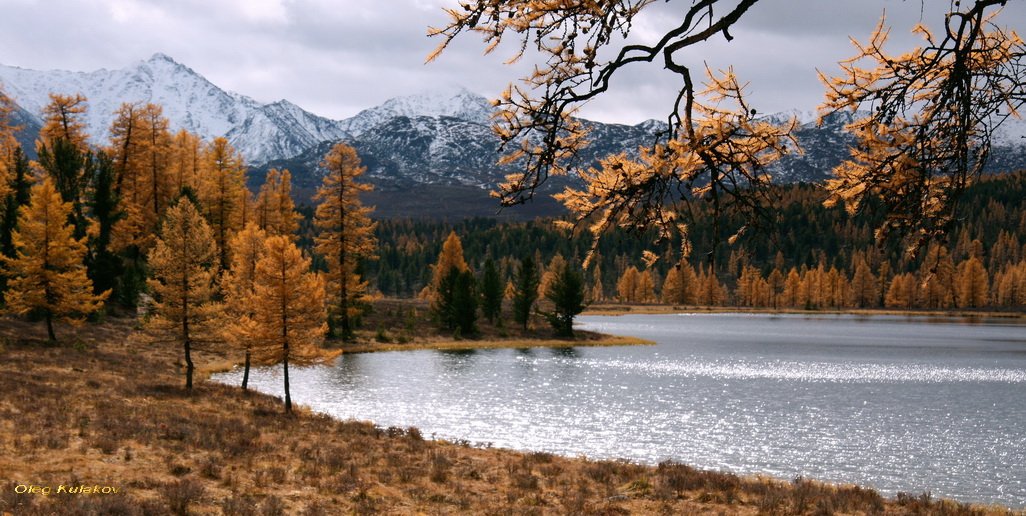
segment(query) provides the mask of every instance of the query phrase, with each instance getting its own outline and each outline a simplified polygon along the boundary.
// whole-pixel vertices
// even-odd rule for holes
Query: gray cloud
[[[423,60],[438,42],[425,37],[427,26],[445,24],[444,5],[455,5],[457,0],[216,0],[0,0],[0,63],[30,68],[84,70],[125,67],[156,52],[165,52],[222,87],[266,102],[285,98],[321,115],[343,118],[397,95],[413,93],[436,84],[459,84],[492,97],[531,67],[530,59],[513,66],[502,65],[509,51],[482,57],[483,47],[475,35],[468,35],[430,65]],[[919,20],[936,27],[949,4],[948,0],[791,0],[756,4],[732,33],[736,39],[729,44],[720,38],[692,51],[686,58],[691,66],[721,68],[732,64],[738,76],[749,82],[752,102],[762,112],[814,108],[823,94],[814,70],[832,71],[837,61],[853,54],[847,36],[866,38],[885,9],[894,28],[892,40],[895,49],[906,48],[916,42],[907,30]],[[629,122],[664,117],[679,80],[653,64],[625,70],[608,94],[583,108],[582,114],[599,120]],[[638,22],[638,37],[655,33],[675,20],[690,1],[653,3],[650,16]],[[1026,18],[1026,1],[1012,0],[1000,20],[1004,24],[1021,24]]]

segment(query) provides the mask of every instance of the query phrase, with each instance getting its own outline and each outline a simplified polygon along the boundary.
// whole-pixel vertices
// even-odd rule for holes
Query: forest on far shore
[[[590,301],[816,309],[861,308],[930,309],[996,308],[1017,310],[1026,305],[1026,220],[1026,172],[987,177],[971,187],[961,201],[957,221],[946,241],[931,242],[916,257],[906,253],[904,242],[895,239],[878,244],[873,231],[884,217],[874,206],[852,216],[841,207],[824,207],[827,192],[817,185],[799,184],[773,187],[774,205],[768,220],[761,220],[732,245],[727,240],[739,221],[723,214],[716,225],[711,210],[696,212],[690,226],[695,254],[683,261],[675,254],[680,242],[672,242],[661,250],[660,260],[647,269],[641,259],[643,250],[651,248],[654,234],[609,233],[599,243],[597,260],[584,274]],[[428,220],[394,219],[377,221],[375,232],[378,242],[377,257],[360,264],[366,279],[385,297],[415,297],[431,282],[433,265],[449,232],[459,235],[467,263],[479,273],[488,257],[495,261],[504,282],[514,279],[519,262],[528,254],[545,269],[555,261],[580,264],[591,243],[589,234],[572,235],[548,220],[514,223],[478,218],[454,223]],[[312,210],[301,206],[299,210],[308,220]],[[301,235],[300,244],[313,241]],[[713,227],[723,228],[719,235],[713,233]]]

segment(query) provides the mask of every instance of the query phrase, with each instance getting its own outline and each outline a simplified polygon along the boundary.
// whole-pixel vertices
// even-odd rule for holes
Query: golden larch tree
[[[846,275],[836,268],[832,266],[827,275],[827,290],[828,304],[836,309],[847,305],[851,296],[851,287]]]
[[[864,259],[859,258],[855,264],[855,268],[851,282],[852,305],[858,308],[865,308],[875,306],[879,298],[879,294],[877,290],[877,280],[870,268]]]
[[[252,319],[253,359],[260,364],[283,364],[285,401],[285,413],[291,413],[292,409],[289,380],[289,364],[304,365],[329,360],[338,354],[322,350],[319,346],[327,332],[324,278],[310,270],[311,259],[305,257],[287,236],[271,236],[266,241],[264,256],[256,263],[253,288],[254,299]]]
[[[917,287],[916,278],[911,274],[899,274],[894,276],[892,280],[885,296],[885,306],[889,308],[897,308],[908,309],[913,307],[917,301]]]
[[[6,296],[7,310],[22,315],[35,311],[41,312],[45,320],[49,339],[57,341],[53,326],[54,318],[78,324],[84,316],[99,310],[110,291],[95,296],[92,283],[87,276],[84,260],[86,253],[85,239],[75,239],[68,217],[72,210],[71,204],[63,201],[50,179],[46,179],[32,187],[30,204],[18,215],[18,229],[11,234],[16,254],[13,258],[0,257],[8,270],[4,273],[11,278]]]
[[[242,221],[245,207],[250,195],[245,185],[245,167],[243,157],[230,144],[226,138],[218,137],[204,149],[202,179],[200,185],[199,198],[214,235],[215,242],[220,251],[218,265],[221,270],[228,268],[228,241],[235,232],[243,227]]]
[[[50,102],[43,108],[43,126],[40,131],[37,145],[50,145],[52,141],[59,139],[68,140],[79,152],[87,149],[85,125],[82,119],[88,108],[87,99],[82,94],[70,95],[65,95],[50,93]]]
[[[721,305],[727,301],[728,294],[725,287],[718,279],[712,268],[707,269],[704,265],[700,267],[698,275],[699,292],[698,297],[698,304],[708,306],[717,306]]]
[[[640,274],[637,268],[633,266],[625,270],[618,281],[616,286],[617,290],[618,300],[625,303],[633,303],[638,301],[636,296],[638,291],[638,286]]]
[[[801,277],[797,269],[792,267],[789,271],[785,280],[782,298],[782,304],[787,307],[796,308],[800,308],[804,306],[805,302],[801,295]]]
[[[245,358],[242,388],[247,390],[250,370],[254,331],[253,324],[254,304],[261,301],[254,297],[256,266],[265,253],[267,233],[251,222],[230,239],[230,266],[221,279],[221,289],[224,295],[226,320],[224,338],[233,346],[244,351]]]
[[[880,306],[884,306],[886,296],[893,274],[891,270],[891,265],[888,261],[884,260],[880,264],[876,275],[877,285],[877,291],[878,297],[876,302]]]
[[[655,301],[656,297],[655,292],[655,280],[651,269],[646,269],[640,272],[634,296],[636,301],[642,303],[649,303]]]
[[[513,300],[516,295],[516,288],[514,283],[511,279],[507,281],[503,291],[503,298],[506,300]]]
[[[898,55],[884,50],[890,31],[883,18],[867,42],[852,40],[857,54],[841,63],[841,71],[835,78],[819,74],[827,92],[821,115],[844,111],[853,114],[853,121],[845,128],[856,137],[850,158],[834,169],[835,178],[826,183],[832,195],[827,204],[843,202],[853,214],[872,200],[884,204],[888,216],[876,234],[882,240],[892,231],[914,232],[908,250],[915,253],[930,240],[946,233],[955,219],[955,208],[966,187],[979,177],[990,155],[993,130],[1017,113],[1026,102],[1021,90],[1026,77],[1026,45],[1016,33],[993,23],[1003,1],[979,0],[972,2],[952,2],[952,11],[944,19],[944,31],[936,35],[920,22],[912,30],[923,38],[923,45]]]
[[[760,282],[764,281],[759,270],[751,266],[744,266],[737,283],[736,294],[737,303],[742,306],[754,307],[762,305],[759,293]]]
[[[697,274],[694,269],[688,261],[682,259],[679,263],[679,277],[677,285],[675,287],[679,295],[676,302],[686,304],[696,304],[697,300],[698,282]]]
[[[146,214],[142,205],[144,197],[143,188],[144,173],[143,168],[145,150],[143,125],[145,121],[140,104],[125,102],[114,112],[115,116],[110,128],[111,139],[107,151],[114,163],[115,177],[115,191],[119,199],[119,207],[122,215],[114,227],[112,238],[112,248],[119,251],[131,250],[130,254],[136,262],[141,262],[146,249],[151,248],[156,231],[146,228]]]
[[[545,270],[542,274],[539,282],[538,291],[540,299],[545,299],[545,295],[549,290],[550,286],[562,272],[566,264],[566,260],[558,251],[552,258]]]
[[[1026,262],[1019,261],[1017,264],[1010,264],[1004,269],[995,274],[992,287],[995,304],[1002,306],[1011,306],[1025,304],[1026,298]]]
[[[0,84],[0,199],[4,199],[10,193],[12,180],[11,165],[13,161],[15,150],[19,145],[14,133],[20,128],[12,125],[12,114],[14,110],[14,104],[4,92]]]
[[[115,248],[134,246],[142,252],[150,248],[164,212],[172,200],[178,193],[177,182],[171,173],[172,145],[168,119],[164,117],[162,107],[154,104],[123,103],[116,112],[110,129],[111,137],[108,153],[113,160],[116,177],[115,190],[120,198],[120,207],[124,214],[115,231]]]
[[[463,250],[462,243],[455,231],[451,231],[443,243],[442,247],[437,260],[432,270],[432,279],[427,291],[426,297],[431,299],[441,283],[443,279],[454,266],[460,273],[469,270],[469,267],[465,260]]]
[[[170,171],[170,181],[176,194],[187,187],[195,191],[199,190],[202,162],[202,141],[200,137],[181,128],[172,138],[169,167]]]
[[[955,268],[947,248],[940,245],[935,244],[930,246],[920,268],[921,281],[919,300],[925,308],[950,308],[954,306]]]
[[[115,164],[115,172],[117,176],[116,189],[124,201],[130,201],[138,204],[141,190],[139,183],[142,175],[141,169],[143,158],[143,120],[141,107],[134,103],[124,103],[114,112],[115,116],[110,128],[111,137],[108,152]]]
[[[169,120],[163,116],[162,106],[147,103],[142,109],[143,127],[143,164],[145,172],[143,182],[145,186],[144,196],[145,212],[147,216],[147,227],[155,229],[171,198],[179,193],[173,189],[173,184],[168,173],[172,142],[169,130]]]
[[[317,251],[328,263],[328,285],[331,314],[343,338],[352,338],[351,317],[357,314],[356,301],[366,292],[367,284],[357,273],[357,265],[361,259],[372,257],[376,246],[373,232],[375,225],[370,219],[371,208],[363,206],[359,198],[360,193],[371,191],[373,186],[356,180],[367,170],[361,164],[355,150],[347,145],[340,143],[334,146],[321,163],[321,167],[327,171],[315,197],[319,203],[316,209],[314,222],[319,231],[315,241]]]
[[[988,274],[981,260],[976,256],[972,256],[961,263],[958,267],[956,285],[956,291],[958,306],[962,308],[978,308],[986,306],[989,299],[989,281]]]
[[[682,297],[682,295],[679,284],[680,282],[680,273],[678,267],[670,267],[667,272],[661,291],[661,299],[664,304],[673,304],[678,302],[676,301]]]
[[[288,169],[280,170],[272,168],[266,174],[265,181],[258,194],[254,211],[254,219],[259,227],[271,235],[286,235],[294,238],[295,233],[299,228],[299,222],[302,217],[295,211],[294,202],[291,195],[291,173]]]
[[[275,207],[276,203],[274,199],[277,195],[276,192],[279,186],[280,171],[276,168],[271,168],[266,172],[264,182],[261,186],[257,194],[254,210],[254,220],[257,226],[266,232],[270,226],[277,226],[278,222],[277,217],[278,213]]]
[[[153,316],[147,324],[147,332],[158,341],[181,344],[186,366],[186,389],[192,389],[194,366],[191,354],[195,345],[219,341],[217,325],[222,306],[211,301],[216,289],[215,281],[217,247],[210,226],[189,199],[183,198],[168,210],[154,247],[150,252],[148,263],[153,277],[147,282],[154,297]]]

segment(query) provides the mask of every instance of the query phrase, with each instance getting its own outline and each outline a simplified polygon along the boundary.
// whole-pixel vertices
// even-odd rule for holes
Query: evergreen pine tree
[[[584,299],[585,295],[583,280],[580,273],[571,266],[565,263],[558,272],[546,291],[546,298],[553,303],[554,307],[552,311],[546,315],[557,336],[573,338],[573,319],[585,309]]]
[[[64,202],[71,203],[72,209],[69,220],[73,223],[75,239],[85,237],[88,222],[84,213],[83,197],[88,185],[89,178],[86,172],[86,164],[91,158],[91,153],[81,150],[69,140],[62,137],[57,137],[47,142],[37,144],[38,162],[40,166],[53,181],[55,189],[59,192]]]
[[[28,160],[20,146],[14,148],[12,155],[12,162],[8,167],[11,176],[7,195],[2,200],[0,207],[0,256],[11,258],[15,256],[16,252],[13,241],[13,234],[17,227],[19,210],[29,204],[32,181],[32,177]],[[2,293],[6,290],[7,276],[0,274],[0,300],[2,300]]]
[[[455,328],[459,330],[459,335],[466,336],[476,334],[477,330],[476,325],[478,302],[477,287],[475,277],[470,270],[455,272],[451,304],[451,311]]]
[[[484,316],[490,323],[495,324],[497,321],[501,323],[500,319],[503,295],[503,285],[498,271],[493,260],[489,257],[485,262],[481,286],[481,309]]]
[[[516,289],[513,301],[513,309],[514,321],[521,325],[525,331],[527,329],[534,304],[538,296],[538,292],[539,276],[533,260],[529,254],[521,260],[520,267],[517,274],[515,285]]]
[[[89,275],[93,282],[95,292],[112,291],[115,299],[124,298],[124,285],[121,279],[124,270],[121,259],[111,248],[114,225],[122,218],[123,214],[119,207],[119,199],[115,190],[116,184],[116,175],[113,162],[105,152],[101,151],[94,156],[90,169],[92,180],[89,205],[93,224],[89,236],[89,245],[90,253],[87,262]]]

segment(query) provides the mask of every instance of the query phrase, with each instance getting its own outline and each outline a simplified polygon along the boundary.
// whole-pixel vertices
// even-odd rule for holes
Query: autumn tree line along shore
[[[572,318],[588,304],[606,302],[785,309],[979,309],[1016,311],[1026,303],[1026,244],[1023,240],[1023,174],[991,177],[970,188],[964,207],[985,203],[987,210],[963,209],[950,241],[933,242],[918,256],[911,256],[870,236],[883,219],[870,208],[859,214],[823,205],[828,193],[810,185],[778,186],[770,190],[779,218],[736,242],[715,230],[738,225],[729,215],[699,208],[689,235],[695,248],[711,249],[707,255],[682,259],[673,252],[680,242],[669,243],[658,261],[643,260],[649,235],[633,238],[618,230],[593,245],[546,221],[501,224],[480,219],[453,223],[403,220],[371,221],[372,208],[361,205],[359,195],[372,187],[355,179],[364,171],[353,149],[339,145],[324,159],[325,179],[312,207],[294,204],[289,170],[270,170],[256,196],[246,188],[244,159],[222,137],[206,143],[184,130],[172,135],[158,105],[123,104],[112,124],[110,144],[101,148],[88,144],[81,118],[88,106],[84,97],[53,95],[35,151],[40,158],[30,163],[14,138],[14,127],[2,124],[0,248],[5,268],[0,284],[6,311],[45,319],[50,339],[56,338],[52,320],[136,307],[145,292],[153,331],[185,341],[232,340],[253,343],[270,336],[256,337],[254,293],[257,266],[271,237],[280,236],[290,243],[291,266],[319,277],[307,285],[314,291],[325,289],[326,325],[311,332],[350,339],[367,301],[380,296],[428,299],[441,331],[473,337],[479,315],[493,324],[507,304],[516,322],[525,327],[532,316],[545,316],[561,337],[572,336]],[[189,271],[172,283],[173,267],[187,257],[168,253],[191,249],[185,242],[197,238],[204,240]],[[221,313],[237,323],[220,335],[202,335],[205,325]],[[164,319],[174,295],[183,312],[175,315],[192,326]],[[165,241],[176,231],[183,232],[174,246]],[[580,268],[585,256],[592,256],[590,270]],[[241,343],[248,360],[254,351]],[[39,255],[52,260],[40,267]],[[174,283],[194,292],[175,291]],[[462,240],[469,242],[465,259]]]

